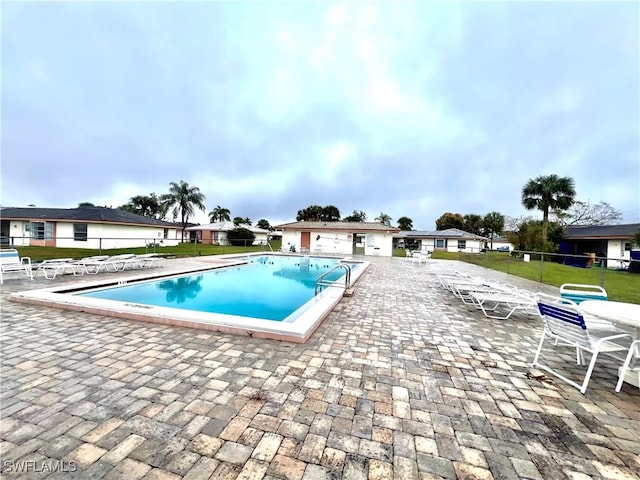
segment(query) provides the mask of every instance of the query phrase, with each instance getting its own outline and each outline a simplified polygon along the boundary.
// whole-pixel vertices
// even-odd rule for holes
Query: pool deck
[[[413,264],[410,259],[365,257],[371,263],[350,297],[344,297],[305,344],[300,344],[133,321],[6,301],[10,293],[87,280],[70,276],[35,280],[6,278],[2,289],[0,416],[0,466],[3,478],[160,479],[492,479],[640,479],[640,390],[628,384],[615,394],[616,368],[607,362],[597,364],[586,394],[529,366],[542,330],[539,319],[519,314],[506,321],[490,320],[442,290],[432,270],[453,268],[518,284],[530,290],[556,293],[557,289],[458,262],[433,261],[429,266]],[[567,348],[565,368],[576,371],[574,352]],[[164,260],[158,270],[170,270],[184,260]],[[99,277],[128,277],[140,272],[100,273]]]

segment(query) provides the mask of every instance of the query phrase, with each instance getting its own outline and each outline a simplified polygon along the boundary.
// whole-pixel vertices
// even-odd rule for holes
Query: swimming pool
[[[262,255],[255,257],[249,257],[247,264],[165,279],[137,282],[133,284],[104,287],[87,292],[81,292],[74,294],[80,296],[162,307],[170,307],[196,311],[265,319],[276,321],[291,321],[290,316],[315,296],[316,280],[325,273],[328,281],[335,281],[345,274],[344,269],[330,270],[342,262],[337,258],[276,256]],[[358,264],[347,264],[352,268],[357,268]]]
[[[299,256],[279,254],[262,255],[215,257],[215,268],[203,257],[180,261],[181,268],[177,271],[150,272],[119,279],[107,274],[102,280],[10,294],[10,300],[122,318],[285,340],[304,343],[345,294],[345,268],[335,265],[348,265],[351,272],[351,285],[355,284],[369,264],[365,262],[338,258]],[[316,294],[316,279],[332,267],[336,270],[326,275],[336,288],[324,288]]]

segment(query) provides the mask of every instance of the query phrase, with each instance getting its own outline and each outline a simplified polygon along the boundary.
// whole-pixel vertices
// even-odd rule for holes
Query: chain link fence
[[[559,286],[565,283],[572,283],[598,285],[607,290],[609,300],[614,300],[635,303],[640,303],[640,266],[635,262],[618,258],[597,257],[593,255],[575,255],[522,251],[494,252],[472,253],[458,252],[458,260],[496,270],[549,285]]]

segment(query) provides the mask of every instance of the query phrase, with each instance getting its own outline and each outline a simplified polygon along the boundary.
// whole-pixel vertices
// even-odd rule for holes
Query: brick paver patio
[[[375,258],[351,297],[344,298],[305,345],[144,323],[7,302],[8,293],[79,280],[72,278],[25,280],[7,279],[2,289],[0,453],[4,478],[161,479],[485,479],[640,479],[640,391],[627,383],[619,394],[615,394],[616,366],[598,363],[586,394],[529,366],[541,331],[539,320],[518,314],[507,321],[489,320],[443,291],[429,269],[450,266],[504,279],[503,275],[470,265],[443,262],[427,267],[399,258]],[[543,286],[509,278],[535,291]],[[566,368],[575,368],[570,349],[566,354]]]

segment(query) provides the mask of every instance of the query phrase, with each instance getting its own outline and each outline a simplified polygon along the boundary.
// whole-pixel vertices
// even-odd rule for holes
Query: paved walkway
[[[305,345],[136,322],[8,302],[7,293],[75,281],[71,278],[5,281],[2,291],[0,451],[4,478],[161,479],[451,479],[640,479],[640,392],[628,384],[616,395],[614,365],[598,364],[586,395],[529,367],[540,332],[539,320],[518,315],[507,321],[488,320],[442,291],[429,268],[398,258],[375,258],[351,297],[344,299]],[[508,278],[472,265],[439,262],[431,268],[457,268],[504,279]],[[520,284],[536,291],[541,286],[519,279]],[[567,351],[567,367],[571,368],[572,351]]]

